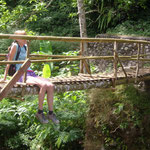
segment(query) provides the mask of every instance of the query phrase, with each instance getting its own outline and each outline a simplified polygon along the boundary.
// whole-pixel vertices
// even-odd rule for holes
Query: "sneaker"
[[[43,124],[47,124],[49,122],[43,113],[39,114],[38,112],[36,115],[36,118]]]
[[[51,116],[48,112],[47,117],[47,118],[53,122],[53,123],[58,124],[59,124],[59,121],[54,113],[51,114]]]

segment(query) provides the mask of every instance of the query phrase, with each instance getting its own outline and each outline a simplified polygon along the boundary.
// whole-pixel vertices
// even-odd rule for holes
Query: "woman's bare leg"
[[[54,86],[52,85],[47,85],[47,100],[49,111],[53,111],[53,100],[54,90]]]
[[[48,107],[49,111],[53,111],[53,102],[54,90],[54,86],[49,80],[42,77],[38,77],[38,79],[39,79],[44,83],[47,85],[46,92],[47,90],[47,99]]]
[[[47,116],[48,119],[53,121],[55,124],[59,124],[59,121],[56,116],[53,112],[53,101],[54,89],[54,85],[47,79],[40,77],[37,78],[39,79],[44,83],[46,83],[47,87],[46,89],[47,93],[47,100],[49,112]]]
[[[44,86],[43,85],[40,89],[39,95],[38,96],[39,102],[38,106],[40,107],[37,107],[41,110],[43,110],[43,104],[46,91],[46,87]]]
[[[27,82],[26,80],[27,84],[32,85],[38,85],[40,88],[39,95],[38,100],[39,98],[38,108],[38,112],[36,114],[36,118],[43,124],[47,124],[48,122],[48,120],[45,116],[43,112],[43,105],[44,99],[46,92],[47,87],[46,83],[42,81],[36,77],[27,77]]]
[[[48,119],[53,121],[55,124],[59,124],[59,121],[56,116],[53,112],[53,101],[54,89],[54,85],[47,79],[41,77],[37,77],[33,78],[34,77],[28,77],[27,82],[29,84],[35,85],[33,84],[35,84],[39,86],[40,87],[39,98],[39,109],[43,110],[43,105],[44,97],[47,91],[47,100],[49,112],[47,116]],[[42,118],[41,115],[38,114],[37,116],[39,120],[43,123],[47,123],[47,120],[43,120],[43,116]]]
[[[32,85],[37,85],[41,88],[40,89],[38,97],[39,101],[38,107],[39,106],[38,108],[41,110],[43,110],[43,105],[44,99],[46,92],[46,90],[47,86],[45,82],[43,82],[39,79],[37,78],[39,77],[34,78],[36,77],[28,77],[27,82],[26,80],[27,84]]]

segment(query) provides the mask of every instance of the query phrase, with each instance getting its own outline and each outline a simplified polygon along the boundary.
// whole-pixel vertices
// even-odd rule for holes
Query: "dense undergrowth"
[[[149,135],[150,127],[150,94],[138,90],[132,85],[122,85],[116,87],[116,90],[112,89],[94,89],[89,92],[90,97],[89,98],[90,107],[88,115],[87,120],[86,134],[85,149],[89,149],[92,150],[93,146],[97,150],[103,147],[107,150],[146,150],[150,149],[150,133]]]
[[[85,93],[80,91],[74,92],[68,92],[61,94],[56,94],[54,101],[54,109],[57,115],[60,120],[60,125],[55,125],[51,122],[45,125],[39,123],[39,121],[35,119],[35,114],[37,111],[37,107],[38,99],[34,96],[25,98],[27,99],[23,102],[18,101],[14,99],[5,99],[1,102],[0,109],[0,149],[8,150],[7,149],[23,150],[32,149],[30,150],[41,149],[45,150],[52,149],[59,149],[63,150],[63,149],[67,150],[74,149],[83,149],[83,141],[85,133],[85,120],[87,109],[86,98]],[[48,110],[46,102],[44,104],[44,111]]]
[[[15,99],[3,99],[0,104],[0,149],[8,150],[12,149],[17,150],[25,150],[29,149],[33,150],[38,149],[44,150],[49,149],[73,150],[78,149],[83,149],[83,145],[85,132],[85,122],[86,114],[88,110],[88,106],[86,102],[86,91],[73,91],[71,92],[67,92],[59,94],[55,94],[54,99],[54,110],[60,121],[60,125],[56,126],[51,122],[46,125],[40,124],[38,120],[36,120],[35,115],[37,111],[38,107],[38,100],[37,96],[31,96],[25,97],[25,101],[21,102]],[[62,62],[60,63],[52,63],[32,64],[31,67],[39,76],[44,76],[44,72],[48,72],[43,70],[45,65],[51,66],[49,68],[49,72],[47,77],[53,76],[69,76],[73,74],[75,75],[78,74],[78,63],[72,62]],[[55,49],[56,44],[48,41],[41,41],[39,42],[31,43],[31,53],[48,54],[52,54]],[[61,52],[65,55],[77,55],[77,51],[73,50],[68,52],[70,46],[62,42],[64,50],[61,49]],[[4,67],[1,67],[0,74],[0,78],[3,78]],[[46,100],[45,98],[44,110],[48,110]],[[8,41],[5,43],[9,44]]]

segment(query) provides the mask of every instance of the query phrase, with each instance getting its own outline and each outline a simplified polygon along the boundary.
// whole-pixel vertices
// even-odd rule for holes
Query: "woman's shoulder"
[[[14,42],[13,42],[9,48],[9,52],[11,53],[15,53],[16,52],[18,48],[18,44]]]
[[[26,47],[24,48],[27,48],[27,44],[23,45]]]
[[[18,44],[15,42],[13,42],[11,46],[12,47],[18,47]]]

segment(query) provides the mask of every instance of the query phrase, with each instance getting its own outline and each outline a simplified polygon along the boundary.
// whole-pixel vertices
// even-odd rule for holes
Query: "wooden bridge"
[[[12,35],[5,34],[1,34],[0,39],[24,39],[28,40],[27,57],[26,61],[4,61],[6,57],[6,54],[0,54],[0,65],[12,64],[19,63],[23,63],[23,65],[19,71],[8,81],[0,82],[0,101],[5,97],[21,97],[24,95],[32,95],[38,94],[39,88],[36,86],[27,85],[25,75],[26,77],[26,70],[30,65],[30,63],[52,62],[67,61],[80,61],[80,72],[77,76],[63,77],[53,77],[49,79],[55,86],[55,92],[62,92],[74,90],[83,90],[93,88],[104,88],[121,84],[130,83],[138,83],[142,81],[150,80],[150,68],[145,68],[144,63],[150,62],[150,58],[145,57],[149,55],[145,53],[144,46],[146,44],[150,44],[150,42],[145,40],[135,40],[107,38],[88,38],[66,37],[40,36]],[[44,40],[55,41],[76,42],[80,42],[80,56],[74,56],[52,55],[38,55],[30,54],[30,40]],[[84,50],[84,43],[88,42],[110,42],[114,44],[113,56],[83,56]],[[112,60],[114,68],[113,67],[113,72],[108,73],[104,73],[92,74],[88,65],[86,61],[90,59],[99,59]],[[137,50],[137,54],[132,56],[119,56],[117,52],[117,47],[118,43],[136,43],[138,48]],[[133,68],[127,68],[122,64],[122,60],[131,61],[136,61],[136,66]],[[17,82],[22,74],[24,74],[24,83]],[[87,74],[82,74],[85,67]],[[118,62],[121,65],[119,70],[117,66]],[[35,61],[35,55],[37,59]],[[46,59],[50,57],[51,59]]]

